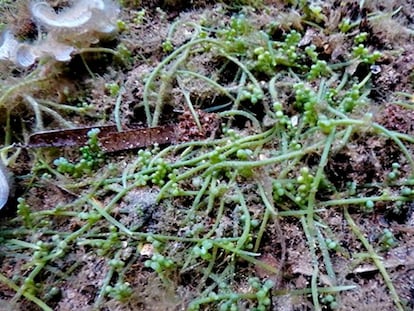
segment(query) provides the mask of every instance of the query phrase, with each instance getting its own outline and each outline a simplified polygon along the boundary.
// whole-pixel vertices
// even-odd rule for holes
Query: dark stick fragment
[[[107,136],[108,134],[117,130],[115,125],[109,125],[105,126],[98,126],[77,128],[73,129],[53,130],[38,132],[30,135],[29,140],[26,147],[30,148],[51,147],[81,146],[86,145],[89,138],[87,135],[88,132],[93,129],[99,129],[100,131],[99,136]]]
[[[106,152],[112,152],[145,147],[157,144],[161,145],[198,140],[202,140],[215,137],[219,128],[220,121],[217,115],[213,113],[207,113],[200,110],[197,110],[201,127],[199,128],[192,115],[188,110],[181,115],[178,124],[148,128],[130,128],[119,133],[115,125],[84,127],[72,129],[54,130],[40,132],[32,134],[29,138],[29,141],[25,147],[31,148],[48,147],[57,147],[80,146],[86,145],[89,139],[88,132],[93,129],[99,129],[98,139],[103,151]]]
[[[173,126],[160,126],[162,127],[147,128],[141,129],[129,130],[121,132],[116,132],[108,133],[108,135],[99,139],[101,147],[104,152],[112,152],[124,150],[140,148],[156,144],[173,144],[177,142],[176,132]]]

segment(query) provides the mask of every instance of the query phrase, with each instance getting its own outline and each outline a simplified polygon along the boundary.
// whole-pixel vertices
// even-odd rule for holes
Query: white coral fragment
[[[75,49],[74,47],[54,41],[51,42],[45,41],[43,42],[37,46],[36,52],[39,58],[42,56],[47,55],[53,56],[57,61],[69,61],[71,58],[71,54]]]
[[[13,61],[15,52],[18,47],[19,43],[18,42],[13,35],[10,30],[6,30],[1,34],[0,39],[0,59],[3,60],[8,60]]]
[[[39,35],[39,39],[32,43],[18,42],[9,30],[4,31],[0,36],[0,60],[7,60],[12,62],[19,67],[28,67],[32,65],[40,58],[52,58],[58,61],[70,61],[72,55],[77,48],[87,47],[92,44],[97,43],[102,36],[116,32],[116,25],[117,17],[120,11],[119,5],[112,0],[74,0],[71,6],[63,9],[57,12],[48,2],[41,0],[33,0],[30,5],[30,9],[32,16],[37,25],[41,26],[41,31],[47,31]]]
[[[51,29],[56,28],[74,28],[79,27],[83,25],[91,19],[92,13],[88,7],[84,6],[82,1],[78,1],[78,3],[72,7],[64,10],[60,13],[56,13],[54,9],[46,2],[39,2],[31,4],[31,9],[32,15],[37,22],[41,25]]]
[[[119,8],[112,0],[77,0],[72,6],[64,9],[57,13],[47,2],[35,2],[31,4],[31,12],[33,17],[37,22],[51,31],[74,29],[79,29],[82,27],[82,32],[89,30],[105,33],[111,32],[115,30],[115,26],[116,18],[119,13]]]
[[[18,42],[13,35],[10,30],[6,30],[1,34],[0,41],[0,59],[9,61],[20,67],[27,67],[31,65],[36,61],[36,57],[32,51],[32,46],[28,44]]]
[[[34,64],[37,58],[32,47],[28,44],[21,43],[19,46],[16,50],[14,62],[20,67],[28,67]]]

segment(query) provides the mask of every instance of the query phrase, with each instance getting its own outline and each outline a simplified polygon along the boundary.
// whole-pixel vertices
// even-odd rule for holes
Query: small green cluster
[[[258,88],[253,84],[247,84],[243,89],[241,92],[240,99],[241,100],[249,100],[252,104],[256,104],[258,102],[263,99],[264,95],[262,90],[259,88]]]
[[[210,251],[213,247],[213,245],[212,241],[208,240],[203,240],[200,246],[198,245],[194,246],[192,250],[192,253],[196,256],[208,261],[211,260],[212,256]]]
[[[338,242],[331,239],[327,238],[325,241],[327,249],[330,251],[337,251],[339,248],[339,244]]]
[[[346,33],[353,28],[359,24],[360,23],[352,23],[350,19],[349,18],[345,18],[339,23],[338,27],[341,33]]]
[[[138,152],[138,163],[140,167],[144,167],[150,164],[152,157],[160,150],[157,148],[155,148],[151,150],[145,149],[140,149]]]
[[[318,55],[319,55],[316,51],[316,47],[313,43],[305,48],[305,52],[306,54],[314,64],[315,63],[318,61]]]
[[[246,36],[250,34],[253,28],[249,22],[243,14],[240,14],[231,18],[229,26],[223,29],[218,32],[219,37],[221,38],[226,52],[230,54],[239,55],[244,55],[250,46],[246,40]]]
[[[254,308],[251,310],[261,311],[269,310],[268,309],[271,303],[270,294],[271,290],[274,286],[274,282],[270,280],[266,280],[266,281],[262,283],[258,278],[255,277],[248,280],[249,283],[252,288],[256,291],[255,293],[258,305]]]
[[[364,63],[371,64],[371,65],[375,63],[382,55],[379,51],[374,51],[376,52],[371,53],[368,48],[366,48],[363,44],[359,44],[359,45],[353,48],[352,53],[354,57],[359,59]]]
[[[130,298],[133,292],[133,290],[131,286],[128,282],[118,281],[115,285],[111,286],[112,285],[107,285],[105,288],[105,293],[110,297],[115,299],[115,300],[123,302]]]
[[[174,50],[174,46],[171,40],[168,39],[162,43],[162,50],[166,53],[172,52]]]
[[[309,195],[310,190],[311,190],[314,177],[310,172],[310,169],[307,167],[302,167],[299,172],[300,174],[297,178],[296,180],[298,184],[296,198],[295,196],[295,200],[298,204],[302,204],[306,203],[306,201]]]
[[[115,97],[119,94],[120,89],[120,85],[117,83],[107,83],[106,85],[105,83],[105,88],[106,88],[110,95],[110,96]]]
[[[283,106],[281,102],[279,101],[275,101],[272,106],[274,113],[274,118],[276,119],[277,123],[285,127],[289,128],[291,124],[289,116],[286,115],[283,110]]]
[[[301,82],[294,85],[295,99],[295,103],[296,107],[303,111],[303,121],[307,124],[311,125],[315,125],[318,119],[318,114],[316,108],[318,103],[317,98],[317,94],[308,86]]]
[[[323,8],[319,5],[315,4],[319,1],[299,1],[299,8],[303,11],[305,20],[310,21],[315,23],[319,23],[323,22],[326,18],[326,17],[323,12]]]
[[[268,50],[261,46],[256,48],[255,48],[253,52],[255,56],[257,59],[254,68],[259,72],[263,72],[267,74],[272,74],[274,71],[277,64],[274,55]]]
[[[388,228],[384,229],[382,234],[379,240],[379,242],[381,246],[384,250],[387,250],[396,246],[397,244],[397,242],[393,234]]]
[[[110,253],[114,250],[114,246],[116,245],[120,245],[121,243],[121,239],[120,234],[116,227],[112,225],[111,225],[109,229],[109,233],[105,238],[93,239],[84,241],[82,244],[91,246],[92,247],[96,248],[96,253],[100,256],[105,256],[105,255]],[[96,217],[100,214],[95,213],[89,214],[84,213],[79,217],[83,220],[86,215],[86,217],[94,215],[95,218]]]
[[[374,211],[375,206],[375,202],[371,200],[366,200],[365,202],[362,210],[366,213],[370,213]]]
[[[364,43],[367,39],[368,37],[368,33],[366,32],[360,32],[362,33],[358,33],[354,38],[354,43],[356,44],[360,44]]]
[[[100,147],[98,136],[99,132],[99,129],[91,129],[87,134],[89,138],[87,143],[88,144],[80,148],[81,155],[81,159],[76,163],[72,163],[67,159],[63,157],[58,158],[54,161],[54,165],[56,165],[58,172],[67,174],[77,178],[82,176],[91,174],[92,172],[104,162],[104,155]]]
[[[117,20],[116,24],[117,28],[117,29],[119,32],[123,32],[128,30],[128,26],[126,22],[121,20]]]
[[[115,54],[115,58],[121,63],[126,64],[130,64],[132,61],[132,55],[130,50],[124,43],[120,43],[117,47]]]
[[[160,186],[164,185],[166,181],[173,179],[176,172],[172,170],[171,165],[163,158],[159,157],[154,160],[153,161],[153,157],[159,152],[159,147],[155,146],[152,150],[142,149],[138,151],[138,159],[136,167],[139,171],[135,176],[136,184],[140,186],[145,186],[149,182],[156,185]]]
[[[373,64],[383,55],[378,51],[374,51],[372,54],[369,50],[364,44],[368,37],[368,33],[364,32],[362,32],[355,36],[354,41],[354,43],[357,45],[353,47],[352,52],[353,57],[358,59],[362,61],[364,63],[372,65]]]
[[[323,114],[320,114],[318,120],[317,125],[324,134],[328,135],[334,128],[334,123],[332,119]]]
[[[93,210],[86,212],[80,212],[79,214],[79,218],[86,221],[90,224],[94,224],[101,219],[101,215],[97,212]]]
[[[274,179],[272,183],[273,187],[273,197],[276,202],[280,200],[286,193],[285,187],[282,182],[281,183],[278,179]],[[290,188],[293,189],[293,184],[291,183],[287,185],[289,186],[290,184]]]
[[[26,227],[28,228],[32,228],[33,226],[33,220],[31,216],[32,211],[31,211],[30,207],[27,203],[25,199],[20,197],[20,198],[17,199],[18,204],[17,205],[17,213],[22,219],[25,226]]]
[[[150,268],[156,272],[162,277],[166,272],[168,270],[174,267],[175,265],[174,261],[171,259],[161,254],[162,251],[165,245],[162,242],[150,236],[147,238],[147,242],[150,242],[154,251],[150,259],[149,259],[144,262],[145,267],[146,267]]]
[[[268,310],[271,304],[270,293],[275,283],[269,279],[263,282],[257,277],[252,277],[248,279],[248,285],[250,285],[250,291],[245,293],[236,293],[229,283],[223,280],[219,281],[217,288],[218,292],[210,292],[208,296],[195,300],[189,304],[188,309],[190,311],[199,311],[202,304],[213,303],[217,304],[220,311],[236,311],[240,309],[241,303],[243,301],[250,301],[250,305],[249,310],[256,311],[261,311]]]
[[[253,65],[253,69],[258,72],[262,72],[270,76],[274,74],[276,70],[276,66],[279,65],[291,67],[297,67],[299,66],[298,62],[299,58],[298,48],[298,44],[302,37],[300,33],[295,30],[292,30],[285,36],[284,41],[279,42],[277,41],[269,41],[266,47],[260,46],[253,50],[253,53],[255,61]],[[262,33],[262,34],[268,41],[269,39],[266,34]]]
[[[297,65],[296,63],[298,58],[297,47],[302,37],[302,36],[299,32],[295,30],[291,30],[286,36],[284,41],[280,46],[280,53],[285,56],[285,60],[286,62],[281,64],[286,65],[292,67],[296,67]]]
[[[24,282],[22,288],[23,289],[25,293],[29,293],[33,295],[36,295],[40,289],[41,288],[41,284],[35,281],[33,278],[29,276],[24,279]]]
[[[40,264],[47,261],[44,259],[47,258],[50,254],[52,246],[50,243],[47,243],[42,241],[38,241],[35,245],[36,245],[36,249],[33,253],[33,261],[37,263],[38,264]]]
[[[156,168],[155,172],[150,175],[150,179],[153,184],[160,186],[164,185],[165,183],[166,178],[171,177],[173,176],[168,173],[171,172],[171,168],[169,164],[164,159],[160,158],[158,158],[155,162],[155,168]]]
[[[362,93],[361,92],[361,87],[357,84],[353,84],[351,88],[345,93],[340,103],[340,109],[344,112],[349,113],[353,111],[355,107],[359,107],[365,103],[365,99]]]
[[[331,73],[331,71],[326,61],[322,60],[318,60],[313,64],[312,64],[307,76],[308,79],[311,80],[325,76],[326,76]]]
[[[332,310],[339,308],[339,305],[337,301],[336,300],[335,296],[331,294],[326,294],[328,295],[323,296],[321,300],[321,303],[327,306]]]
[[[404,197],[410,198],[410,199],[414,198],[414,189],[413,189],[409,187],[403,187],[400,192],[400,195]]]
[[[211,164],[214,164],[222,162],[226,160],[226,155],[222,153],[222,152],[221,148],[217,147],[214,150],[209,153],[209,160]]]
[[[166,270],[171,269],[174,265],[174,261],[171,259],[166,257],[159,253],[154,253],[151,258],[151,259],[145,261],[145,266],[150,268],[160,274],[164,273]]]
[[[135,13],[135,18],[134,16],[133,22],[137,25],[139,25],[143,23],[144,22],[146,13],[147,13],[145,9],[144,8],[140,10]]]
[[[389,181],[395,181],[400,175],[401,174],[400,169],[401,167],[399,163],[394,162],[393,164],[392,162],[392,168],[391,172],[388,173],[387,177]]]

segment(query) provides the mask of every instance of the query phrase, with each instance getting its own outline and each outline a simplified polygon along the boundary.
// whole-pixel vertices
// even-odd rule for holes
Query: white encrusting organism
[[[38,24],[48,28],[48,29],[52,30],[55,28],[73,28],[82,26],[92,18],[92,12],[86,7],[80,6],[81,2],[74,6],[61,12],[58,14],[48,3],[44,2],[39,2],[31,4],[31,9],[32,15]]]
[[[1,210],[6,203],[7,203],[9,195],[10,189],[9,179],[7,175],[8,175],[7,171],[3,165],[1,158],[0,161],[0,208]]]
[[[21,43],[17,48],[14,55],[14,63],[20,67],[28,67],[33,64],[34,64],[37,58],[38,57],[34,54],[34,50],[32,45],[25,43]]]
[[[39,28],[39,39],[32,43],[18,42],[9,30],[5,30],[0,38],[0,60],[8,60],[20,67],[27,67],[32,65],[39,59],[45,57],[51,57],[58,61],[69,61],[72,55],[77,49],[89,47],[92,44],[98,42],[101,37],[115,32],[117,19],[120,10],[118,5],[113,0],[75,0],[72,5],[57,12],[46,1],[33,1],[30,5],[30,11],[33,18]]]
[[[19,43],[15,38],[11,32],[12,31],[6,30],[1,34],[0,39],[0,60],[7,60],[14,61],[14,56],[19,45]]]
[[[111,32],[115,30],[116,19],[119,12],[118,6],[112,0],[77,0],[72,6],[64,9],[57,13],[47,2],[33,2],[31,5],[31,12],[34,19],[37,23],[50,31],[68,30],[82,27],[84,32],[92,30],[103,33]]]

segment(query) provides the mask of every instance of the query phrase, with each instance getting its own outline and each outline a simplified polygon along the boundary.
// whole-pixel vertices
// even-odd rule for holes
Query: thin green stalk
[[[237,246],[236,244],[237,249],[241,249],[246,246],[246,242],[247,242],[250,235],[251,221],[251,219],[249,211],[243,195],[239,188],[237,186],[236,191],[238,195],[240,206],[243,213],[244,221],[243,232],[240,238],[237,242]]]
[[[44,311],[53,311],[53,309],[51,308],[44,302],[40,299],[30,293],[25,291],[22,294],[25,298],[33,302]],[[1,273],[0,274],[0,282],[4,284],[16,292],[20,291],[20,287]],[[13,305],[13,302],[11,302],[11,305]]]
[[[216,263],[217,255],[218,248],[214,246],[211,252],[211,258],[209,261],[209,263],[206,269],[204,269],[203,275],[199,282],[198,289],[198,291],[201,291],[202,287],[205,286],[206,282],[211,275],[213,274],[212,271]]]
[[[34,281],[37,276],[42,270],[46,264],[46,262],[40,262],[42,263],[37,263],[35,267],[25,279],[24,284],[20,287],[11,301],[15,302],[20,299],[21,295],[22,296],[26,297],[27,291],[28,293],[27,288],[28,286],[26,282],[30,283],[34,283]],[[46,310],[49,310],[49,307],[45,304],[43,303],[44,306],[46,306]],[[33,281],[31,282],[27,281],[29,280]]]
[[[357,289],[357,286],[353,285],[344,285],[342,286],[318,287],[317,291],[322,294],[334,294],[343,291],[353,290]],[[309,288],[306,288],[302,289],[297,289],[295,290],[289,289],[273,290],[272,293],[273,295],[280,296],[289,295],[294,296],[307,295],[311,293],[313,289]]]
[[[73,106],[65,104],[60,103],[56,103],[50,100],[40,99],[38,99],[38,102],[43,105],[45,105],[57,110],[62,110],[75,112],[81,114],[88,110],[84,107],[81,107]]]
[[[50,115],[57,121],[58,121],[61,126],[65,128],[74,128],[75,126],[69,121],[68,121],[64,118],[58,113],[54,110],[48,107],[42,106],[44,105],[39,105],[40,110]]]
[[[313,269],[311,277],[311,292],[314,310],[318,311],[322,310],[319,302],[319,294],[317,284],[318,277],[319,273],[319,269],[318,260],[316,254],[316,243],[313,232],[315,228],[309,227],[313,225],[313,221],[314,213],[308,213],[306,218],[304,217],[300,218],[305,235],[308,242],[309,249],[310,251]],[[312,216],[312,221],[307,220]]]
[[[250,120],[251,121],[253,126],[258,133],[262,132],[261,126],[260,123],[252,114],[245,111],[239,110],[235,110],[231,109],[233,110],[227,110],[223,112],[220,112],[219,115],[221,117],[225,117],[239,115],[244,117]]]
[[[132,232],[121,223],[115,219],[101,206],[100,202],[95,199],[91,197],[87,199],[87,202],[102,216],[110,223],[115,226],[119,228],[119,230],[125,232],[128,236],[132,236]]]
[[[4,145],[6,146],[10,146],[11,144],[12,137],[11,120],[11,114],[10,116],[11,108],[10,110],[6,110],[6,123],[5,132]],[[4,161],[3,163],[5,163]]]
[[[168,56],[153,70],[151,74],[146,81],[144,88],[143,97],[143,104],[145,111],[148,126],[156,126],[157,124],[156,120],[153,120],[153,116],[151,114],[149,99],[149,93],[152,86],[156,77],[160,74],[162,68],[164,67],[175,58],[183,52],[198,44],[208,43],[220,46],[219,42],[215,40],[206,38],[199,39],[193,40],[185,44],[178,48],[174,51]],[[160,110],[160,102],[158,102],[158,110]],[[184,59],[181,60],[184,61]],[[177,70],[177,68],[174,69]]]
[[[413,201],[410,198],[402,196],[392,196],[388,194],[382,194],[384,195],[367,197],[355,198],[351,198],[337,199],[325,201],[320,203],[321,208],[322,207],[334,206],[353,205],[364,204],[368,201],[379,202],[396,202],[400,201],[404,202]]]
[[[215,183],[215,177],[213,181],[213,176],[211,175],[209,175],[204,178],[203,183],[195,198],[194,199],[191,210],[190,211],[189,216],[193,215],[193,214],[198,207],[201,201],[201,199],[205,194],[208,187],[210,186],[210,189],[213,182]]]
[[[231,109],[232,110],[239,110],[239,107],[242,95],[242,92],[246,82],[247,76],[245,72],[243,71],[242,71],[240,79],[237,86],[237,94],[236,98],[233,102]],[[227,123],[227,127],[230,128],[232,124],[232,119],[229,119]]]
[[[106,288],[109,286],[115,272],[113,267],[111,267],[108,271],[104,279],[102,280],[99,293],[95,301],[94,305],[94,309],[97,310],[101,308],[103,303],[103,299],[104,299],[106,292]],[[121,250],[118,250],[114,257],[114,258],[119,259]]]
[[[11,110],[14,106],[11,105],[9,106],[6,105],[6,102],[10,102],[8,100],[13,93],[17,93],[22,90],[26,87],[28,87],[36,85],[41,82],[46,81],[50,78],[52,77],[50,76],[44,76],[46,77],[31,79],[26,79],[19,83],[15,84],[7,89],[0,97],[0,108],[4,107],[8,110]]]
[[[217,244],[215,239],[213,242],[214,243],[219,247],[233,254],[238,256],[248,262],[253,264],[255,266],[263,269],[268,272],[273,274],[277,274],[279,272],[278,269],[268,264],[261,260],[259,260],[253,257],[253,256],[257,257],[261,255],[259,254],[244,251],[233,247],[230,243],[225,243],[221,242]]]
[[[222,94],[226,95],[228,97],[233,101],[237,100],[236,99],[235,97],[230,94],[228,90],[221,85],[219,84],[215,81],[205,76],[195,72],[186,70],[177,70],[176,73],[180,75],[189,75],[197,78],[206,82],[216,89]]]
[[[190,97],[190,93],[186,90],[184,88],[180,79],[178,77],[177,80],[180,87],[180,89],[183,95],[188,108],[192,116],[194,121],[196,124],[199,131],[202,132],[202,126],[199,119],[198,114],[195,110]],[[154,120],[155,118],[155,112],[154,114]]]
[[[393,140],[399,147],[409,163],[411,167],[411,173],[413,173],[414,171],[414,162],[413,158],[411,154],[406,147],[397,136],[395,132],[391,131],[380,125],[373,122],[372,126],[376,131],[377,129],[380,133],[381,132]]]
[[[26,95],[25,98],[26,100],[31,106],[35,115],[36,125],[36,129],[38,130],[42,130],[44,127],[42,118],[41,111],[38,104],[35,99],[30,96]]]
[[[401,303],[400,297],[398,295],[391,278],[388,273],[380,258],[370,243],[365,237],[356,224],[349,213],[347,208],[345,208],[344,211],[345,218],[349,225],[352,231],[355,235],[361,242],[370,254],[372,260],[378,269],[382,276],[384,280],[385,284],[388,288],[392,297],[397,310],[404,311],[404,309]]]
[[[317,285],[319,270],[318,262],[316,254],[316,244],[315,237],[317,237],[315,225],[314,221],[315,199],[316,194],[323,176],[324,169],[327,163],[330,150],[335,137],[336,132],[334,128],[326,139],[324,149],[322,153],[318,168],[312,183],[310,192],[308,196],[308,203],[307,207],[308,213],[306,216],[306,224],[304,218],[302,222],[305,233],[307,237],[312,257],[313,269],[311,280],[312,296],[313,301],[315,310],[321,310],[319,303],[319,295],[317,291]]]
[[[218,232],[216,231],[220,224],[222,220],[224,213],[225,197],[221,195],[218,209],[215,215],[215,222],[208,233],[204,236],[205,239],[209,239],[210,238],[215,234]]]
[[[261,86],[257,79],[255,77],[250,70],[248,70],[246,66],[240,61],[236,58],[233,57],[222,51],[223,55],[242,69],[253,83],[254,84],[256,89],[260,90],[262,93],[263,95],[263,91]]]
[[[95,79],[95,75],[94,74],[87,63],[83,54],[83,53],[78,54],[80,55],[82,62],[86,70],[92,79]]]
[[[261,242],[263,235],[267,227],[267,225],[271,215],[271,210],[266,206],[259,230],[257,234],[255,244],[253,250],[254,252],[258,252]],[[262,197],[262,199],[265,203],[264,197]],[[265,205],[267,205],[266,202]]]
[[[82,48],[79,50],[79,54],[88,53],[106,53],[114,55],[117,55],[117,51],[108,48],[98,47],[89,47],[87,48]]]
[[[321,251],[323,258],[325,266],[325,268],[330,279],[331,284],[335,286],[337,282],[337,279],[335,273],[327,246],[324,236],[322,234],[321,230],[317,227],[316,226],[316,231],[319,247]]]

